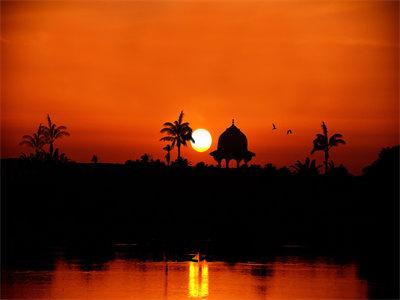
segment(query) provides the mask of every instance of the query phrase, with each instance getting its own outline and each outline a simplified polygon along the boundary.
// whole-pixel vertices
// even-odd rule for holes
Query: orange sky
[[[398,143],[399,81],[399,5],[398,1],[304,2],[239,1],[176,1],[100,2],[96,1],[46,2],[1,2],[1,157],[12,157],[27,149],[17,146],[21,136],[34,131],[38,123],[45,121],[47,111],[57,124],[65,124],[72,134],[57,145],[75,161],[88,161],[95,152],[101,161],[120,162],[138,157],[146,151],[156,158],[163,158],[159,131],[163,122],[174,120],[182,109],[194,129],[201,127],[209,130],[215,142],[234,116],[237,125],[248,137],[250,150],[256,153],[255,163],[271,162],[279,166],[292,164],[296,159],[304,159],[311,149],[313,136],[320,130],[321,121],[325,119],[331,132],[341,132],[349,143],[334,150],[332,157],[337,163],[343,163],[356,173],[375,158],[380,148]],[[190,147],[183,149],[183,155],[193,162],[204,161],[213,162],[208,153],[217,146],[214,142],[210,151],[196,154]],[[278,131],[271,131],[271,122],[277,123]],[[287,127],[295,132],[291,137],[285,134]],[[320,161],[322,154],[313,154]]]

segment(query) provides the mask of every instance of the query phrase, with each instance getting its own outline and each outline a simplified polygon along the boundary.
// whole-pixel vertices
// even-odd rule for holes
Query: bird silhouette
[[[287,134],[292,134],[292,130],[290,128],[288,131],[287,129]]]
[[[272,123],[272,130],[273,130],[277,129],[274,123]]]

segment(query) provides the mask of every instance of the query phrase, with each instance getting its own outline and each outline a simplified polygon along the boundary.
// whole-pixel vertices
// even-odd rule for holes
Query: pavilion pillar
[[[230,159],[225,159],[226,168],[228,169],[229,167],[229,163]]]

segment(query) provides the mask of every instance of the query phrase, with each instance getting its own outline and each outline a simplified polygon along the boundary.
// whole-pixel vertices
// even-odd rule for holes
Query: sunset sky
[[[299,1],[237,1],[146,1],[130,2],[108,1],[35,2],[1,1],[1,157],[15,157],[27,149],[18,145],[22,135],[32,133],[40,122],[44,123],[46,114],[50,113],[56,124],[67,126],[72,136],[59,141],[57,146],[73,160],[88,162],[95,153],[101,162],[120,162],[137,158],[146,151],[156,158],[164,158],[159,132],[163,122],[175,120],[182,109],[193,129],[206,127],[211,133],[214,141],[209,151],[198,154],[189,146],[181,151],[193,164],[200,161],[213,162],[209,152],[215,150],[218,137],[235,119],[236,125],[248,136],[249,150],[256,153],[253,163],[264,164],[270,161],[278,166],[288,165],[310,154],[313,136],[321,130],[321,121],[326,121],[330,133],[341,132],[348,144],[335,149],[331,155],[337,164],[344,163],[354,174],[375,159],[381,147],[397,145],[399,137],[399,2],[367,1],[336,2],[326,1],[305,2]],[[312,156],[322,161],[322,153],[317,153]],[[271,131],[272,122],[277,125],[278,130]],[[285,135],[288,128],[293,130],[293,135]]]

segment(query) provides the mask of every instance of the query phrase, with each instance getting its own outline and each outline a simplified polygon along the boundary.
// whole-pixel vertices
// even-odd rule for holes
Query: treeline
[[[249,240],[256,244],[263,243],[280,245],[286,243],[349,245],[360,242],[374,242],[373,238],[380,239],[386,237],[388,242],[396,239],[388,237],[394,232],[398,219],[398,174],[399,146],[384,149],[377,160],[364,170],[364,175],[360,177],[350,176],[345,172],[329,173],[323,176],[312,173],[290,173],[288,169],[277,169],[270,165],[263,168],[253,167],[237,169],[223,169],[205,166],[189,167],[166,167],[159,163],[146,159],[127,165],[109,164],[65,164],[59,165],[39,164],[16,160],[2,160],[2,227],[7,244],[19,243],[30,245],[41,242],[58,243],[81,237],[85,240],[113,240],[124,239],[141,240],[190,241],[209,240],[227,245],[239,241]]]

